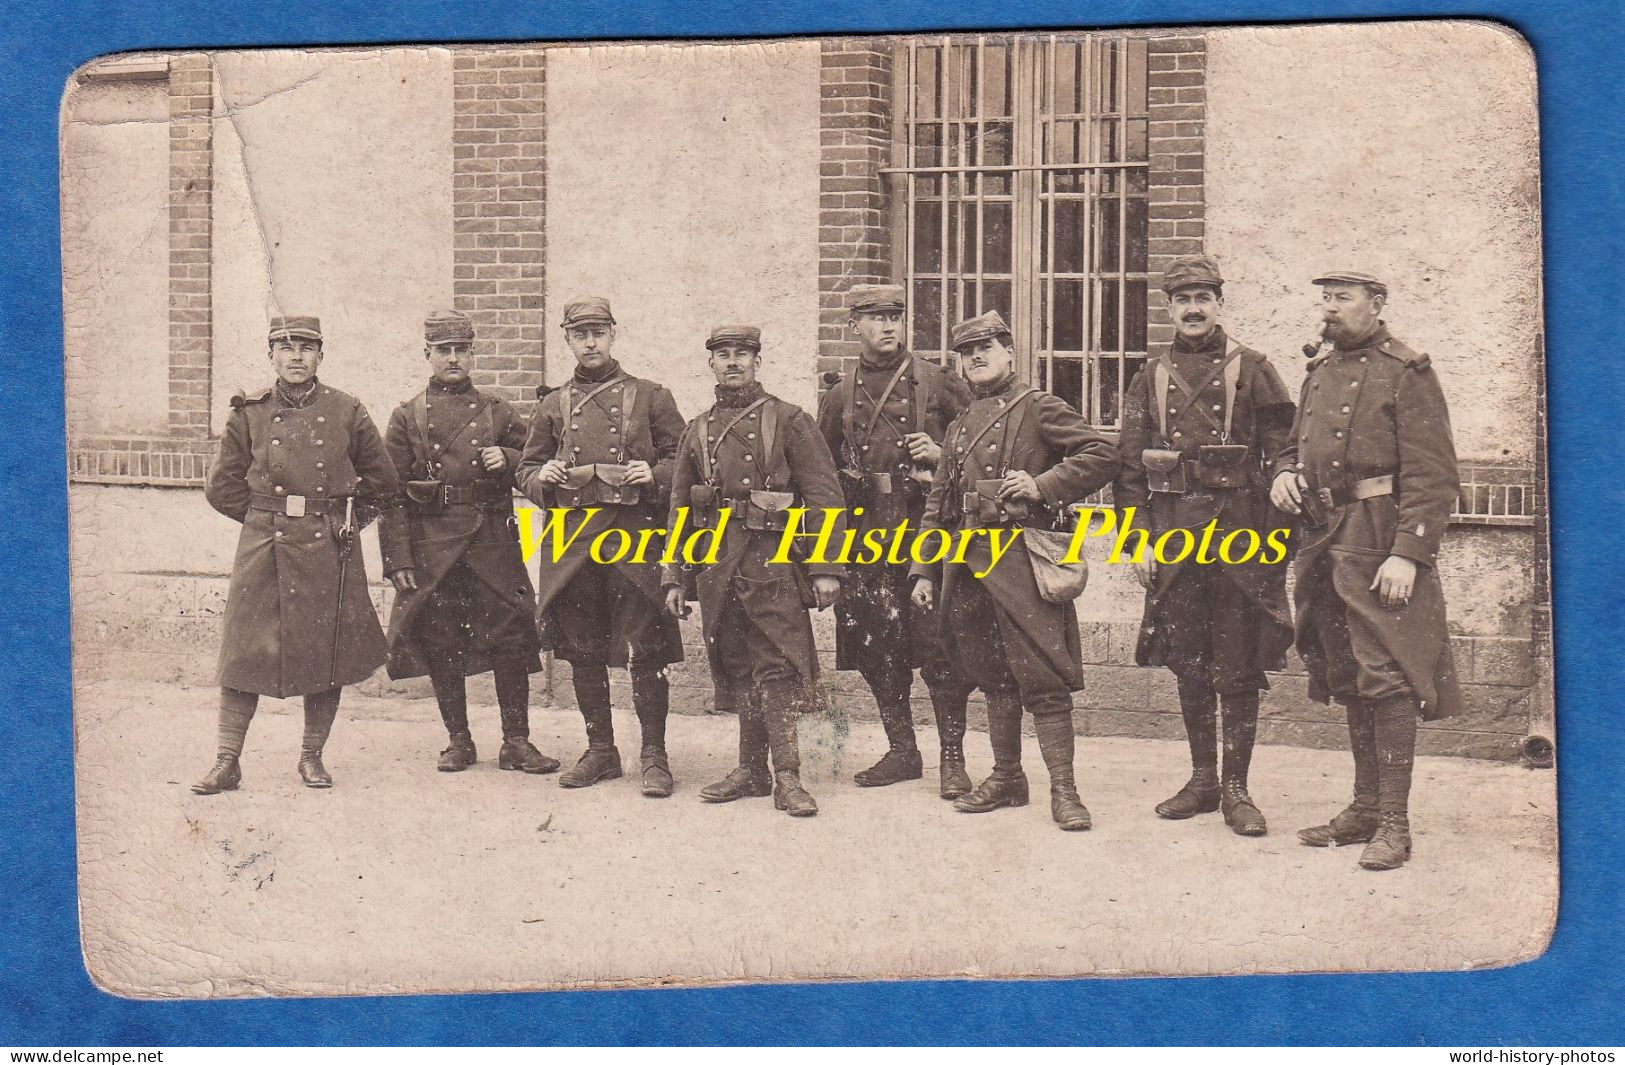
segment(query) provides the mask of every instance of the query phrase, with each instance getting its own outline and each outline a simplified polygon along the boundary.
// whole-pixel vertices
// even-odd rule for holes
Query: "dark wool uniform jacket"
[[[997,392],[976,399],[949,427],[923,518],[923,527],[956,530],[966,525],[961,505],[962,493],[974,490],[976,480],[999,478],[1018,469],[1032,474],[1046,505],[1057,507],[1078,503],[1113,480],[1119,466],[1115,447],[1064,400],[1040,391],[1020,402],[1014,427],[1006,424],[1008,406],[1025,388],[1013,375]],[[1018,542],[982,580],[991,595],[1007,644],[1018,637],[1040,649],[1046,664],[1044,675],[1024,675],[1011,664],[1023,693],[1063,687],[1071,692],[1083,689],[1082,658],[1074,603],[1053,604],[1041,598],[1026,550]],[[972,573],[988,569],[990,554],[980,536],[963,564],[915,564],[910,573],[935,580],[940,588],[936,611],[939,621],[961,582],[977,579]]]
[[[222,686],[279,698],[314,693],[366,679],[385,659],[385,642],[370,595],[361,551],[353,545],[343,553],[335,533],[344,520],[343,498],[356,496],[359,525],[369,511],[380,511],[378,531],[385,573],[412,565],[412,552],[399,502],[399,480],[378,432],[360,401],[317,381],[309,403],[299,408],[283,405],[275,388],[235,400],[204,490],[207,501],[219,512],[242,524],[224,617],[218,681]],[[286,514],[288,496],[301,496],[310,501],[303,517]],[[255,505],[255,498],[276,504],[277,510]],[[332,512],[314,512],[330,504]],[[345,556],[340,589],[341,554]]]
[[[462,502],[429,509],[407,505],[417,589],[397,596],[388,631],[390,677],[398,678],[426,675],[429,666],[412,637],[414,621],[446,574],[462,560],[489,593],[534,626],[534,593],[523,561],[512,510],[511,493],[526,433],[524,421],[508,402],[470,386],[453,391],[432,382],[426,390],[394,409],[385,436],[386,447],[401,481],[431,481],[469,491],[478,486],[503,502],[486,507]],[[470,619],[475,640],[464,671],[471,676],[492,668],[478,645],[484,620],[477,611]],[[487,471],[479,454],[488,446],[502,449],[506,464],[497,472]],[[541,668],[533,637],[531,671]]]
[[[1429,359],[1392,337],[1381,322],[1371,334],[1356,344],[1310,360],[1291,437],[1275,463],[1275,473],[1296,471],[1314,488],[1349,488],[1362,479],[1392,474],[1395,492],[1332,508],[1327,526],[1304,534],[1297,551],[1294,594],[1299,648],[1310,668],[1311,695],[1324,702],[1328,695],[1324,670],[1316,668],[1315,636],[1307,628],[1317,596],[1338,595],[1352,618],[1368,626],[1405,675],[1430,719],[1458,713],[1461,697],[1450,651],[1443,596],[1434,566],[1459,489],[1459,475],[1445,398]],[[1418,563],[1417,581],[1410,603],[1399,610],[1386,610],[1369,588],[1381,563],[1392,554]]]

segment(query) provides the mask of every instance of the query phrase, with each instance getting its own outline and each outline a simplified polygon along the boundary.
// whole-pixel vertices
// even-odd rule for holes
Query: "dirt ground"
[[[1217,815],[1166,823],[1151,812],[1187,772],[1182,742],[1079,738],[1079,779],[1096,828],[1070,835],[1051,825],[1042,762],[1030,737],[1025,752],[1034,805],[977,817],[958,814],[936,796],[936,777],[876,791],[855,788],[849,778],[885,749],[878,726],[859,724],[842,736],[821,718],[803,722],[804,777],[821,805],[816,819],[790,820],[765,798],[709,807],[696,794],[735,762],[734,719],[674,715],[668,735],[678,793],[666,801],[641,798],[634,774],[577,792],[558,788],[556,778],[498,772],[495,708],[472,708],[481,764],[459,775],[433,771],[444,736],[431,700],[371,699],[348,691],[326,758],[335,789],[306,790],[294,771],[301,729],[298,700],[265,700],[249,736],[242,791],[205,798],[187,790],[213,761],[215,691],[113,681],[82,687],[77,697],[81,914],[88,967],[99,985],[120,995],[192,997],[532,989],[565,986],[940,976],[986,977],[1469,968],[1525,961],[1544,950],[1557,910],[1554,774],[1470,759],[1420,758],[1412,806],[1416,856],[1402,871],[1372,874],[1356,867],[1359,848],[1316,850],[1297,844],[1295,829],[1322,821],[1346,802],[1350,772],[1347,754],[1273,745],[1256,751],[1252,793],[1272,825],[1262,840],[1232,836]],[[575,711],[534,711],[533,738],[543,750],[572,762],[584,743]],[[623,758],[636,764],[636,718],[616,714]],[[973,777],[990,767],[985,734],[967,737]],[[920,738],[932,766],[937,737],[927,728]]]

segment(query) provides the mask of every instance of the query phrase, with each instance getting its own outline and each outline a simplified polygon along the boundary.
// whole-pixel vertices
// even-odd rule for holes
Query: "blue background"
[[[390,2],[29,2],[4,5],[0,105],[6,131],[0,239],[0,555],[14,578],[0,595],[0,835],[0,1045],[398,1044],[548,1042],[938,1042],[1520,1044],[1625,1044],[1624,821],[1618,698],[1625,662],[1615,645],[1623,584],[1614,556],[1622,517],[1618,446],[1625,369],[1620,334],[1622,110],[1619,0],[1460,3],[1269,0],[991,4],[832,0],[806,5],[777,2],[571,4]],[[1558,933],[1544,958],[1512,969],[1456,974],[979,983],[942,982],[398,998],[149,1003],[121,1000],[94,989],[82,968],[76,916],[57,160],[58,104],[68,76],[79,64],[107,51],[269,45],[794,34],[976,28],[1319,20],[1427,15],[1494,18],[1516,27],[1533,45],[1539,62],[1544,190],[1563,887]],[[1204,905],[1223,906],[1223,884]]]

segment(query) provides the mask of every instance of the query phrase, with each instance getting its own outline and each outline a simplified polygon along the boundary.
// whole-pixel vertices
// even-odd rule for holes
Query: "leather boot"
[[[1027,805],[1029,801],[1028,781],[1021,769],[1011,772],[997,770],[971,791],[953,801],[954,810],[967,813],[985,813],[1004,807],[1019,807]]]
[[[215,764],[205,777],[190,787],[191,792],[198,795],[210,795],[225,791],[236,790],[241,782],[241,774],[238,757],[223,753],[218,756]]]
[[[1224,819],[1236,835],[1255,837],[1266,835],[1267,827],[1264,817],[1250,798],[1244,782],[1231,779],[1223,785],[1222,807]]]
[[[1385,812],[1381,815],[1379,827],[1362,853],[1359,862],[1360,868],[1376,871],[1397,869],[1411,857],[1412,849],[1408,818],[1403,814]]]
[[[1089,812],[1082,802],[1074,782],[1070,781],[1062,782],[1051,780],[1051,802],[1052,818],[1063,831],[1085,831],[1091,828],[1092,822]]]
[[[912,671],[894,670],[867,672],[864,676],[877,702],[880,718],[888,740],[889,749],[875,765],[855,774],[854,781],[859,787],[880,787],[923,778],[923,760],[918,749],[910,705]]]
[[[940,679],[927,681],[939,735],[939,796],[946,800],[959,798],[972,790],[973,784],[967,772],[963,744],[966,726],[966,702],[968,694],[962,687],[945,683]]]
[[[337,714],[342,688],[336,688],[321,692],[304,696],[305,728],[298,771],[303,782],[308,788],[325,789],[333,787],[333,781],[322,763],[321,755]]]
[[[527,737],[505,738],[499,752],[499,770],[518,770],[531,774],[548,774],[558,771],[562,765],[560,761],[539,751]]]
[[[1216,776],[1211,770],[1205,771],[1197,770],[1177,794],[1155,806],[1155,813],[1164,819],[1177,820],[1187,819],[1199,814],[1219,811],[1221,803],[1221,792]]]
[[[326,789],[333,787],[333,781],[323,765],[320,752],[312,751],[304,751],[301,756],[298,766],[298,772],[305,786],[315,789]]]
[[[1298,832],[1298,837],[1304,845],[1319,847],[1328,847],[1367,843],[1372,840],[1378,828],[1379,819],[1373,795],[1367,802],[1356,796],[1355,801],[1331,819],[1327,824],[1303,829]]]
[[[1079,797],[1075,782],[1075,734],[1069,694],[1036,696],[1031,703],[1036,734],[1050,779],[1052,818],[1063,831],[1088,831],[1092,823],[1089,813]]]
[[[621,760],[617,748],[612,746],[607,748],[589,747],[574,766],[564,771],[559,778],[559,786],[565,788],[582,788],[591,786],[603,780],[618,778],[623,774]]]
[[[818,810],[815,800],[802,786],[797,770],[780,770],[775,773],[775,783],[773,794],[776,809],[787,812],[791,817],[808,817],[815,816]]]
[[[545,774],[557,771],[561,766],[560,761],[539,751],[529,740],[529,662],[524,655],[505,654],[494,661],[493,670],[503,735],[498,762],[499,769],[507,771],[519,770],[531,774]]]
[[[709,803],[725,803],[748,797],[766,797],[774,792],[774,782],[770,772],[764,767],[760,769],[742,765],[737,767],[721,780],[702,787],[699,792],[702,801]]]
[[[645,747],[641,753],[641,791],[644,796],[654,798],[662,798],[669,797],[674,793],[675,782],[670,772],[668,756],[664,749]]]
[[[464,731],[450,736],[450,745],[440,753],[437,768],[439,772],[459,772],[477,763],[477,754],[470,732]]]

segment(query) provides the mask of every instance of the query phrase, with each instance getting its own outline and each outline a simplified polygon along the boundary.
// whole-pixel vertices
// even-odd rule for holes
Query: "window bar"
[[[946,174],[942,176],[940,188],[939,235],[940,259],[939,263],[940,297],[939,349],[946,350],[948,346],[948,335],[952,323],[957,320],[957,312],[950,298],[954,288],[950,280],[949,256],[951,250],[949,225],[951,177]],[[947,162],[950,158],[952,139],[949,135],[956,99],[957,79],[953,77],[955,55],[950,40],[944,36],[940,41],[940,60],[937,67],[939,79],[938,92],[941,139],[940,155]]]
[[[984,250],[988,240],[984,207],[985,179],[978,176],[976,180],[975,202],[976,234],[975,260],[974,264],[976,281],[976,313],[980,313],[987,301],[984,274]],[[977,74],[976,78],[974,106],[977,119],[976,159],[978,163],[986,163],[986,148],[983,138],[986,131],[987,118],[985,112],[986,88],[985,37],[977,37],[975,60]]]
[[[1054,391],[1056,380],[1056,364],[1054,326],[1055,304],[1054,283],[1058,260],[1055,242],[1055,223],[1057,204],[1055,173],[1045,172],[1039,176],[1040,208],[1044,216],[1046,261],[1041,264],[1044,270],[1041,282],[1045,287],[1044,311],[1041,326],[1044,338],[1045,380],[1050,391]],[[1042,141],[1043,151],[1038,160],[1040,164],[1049,164],[1054,160],[1057,135],[1054,116],[1056,112],[1056,84],[1058,69],[1057,38],[1051,33],[1046,42],[1047,61],[1041,68],[1045,105],[1041,119],[1041,129],[1047,134]]]
[[[1117,182],[1118,204],[1118,315],[1118,356],[1116,420],[1121,422],[1128,377],[1127,355],[1128,327],[1126,312],[1128,234],[1126,230],[1126,207],[1128,191],[1126,175],[1120,175]],[[1118,83],[1117,102],[1119,111],[1117,144],[1119,160],[1127,158],[1128,69],[1126,41],[1120,39],[1116,44]]]
[[[907,196],[904,206],[905,211],[904,242],[905,311],[907,326],[904,332],[913,345],[916,276],[915,235],[920,176],[912,172],[917,160],[915,147],[918,118],[918,42],[912,38],[908,42],[906,63],[909,87],[903,124],[907,140],[904,156],[911,171],[907,179]]]
[[[1092,167],[1100,159],[1098,102],[1099,94],[1099,63],[1098,40],[1093,33],[1085,36],[1080,49],[1084,57],[1084,70],[1081,77],[1086,149],[1083,153],[1090,168],[1086,173],[1084,185],[1083,216],[1085,220],[1084,262],[1086,298],[1081,333],[1084,339],[1084,352],[1087,418],[1093,423],[1100,422],[1099,381],[1101,284],[1098,248],[1099,235],[1095,220],[1100,194],[1099,174]]]

